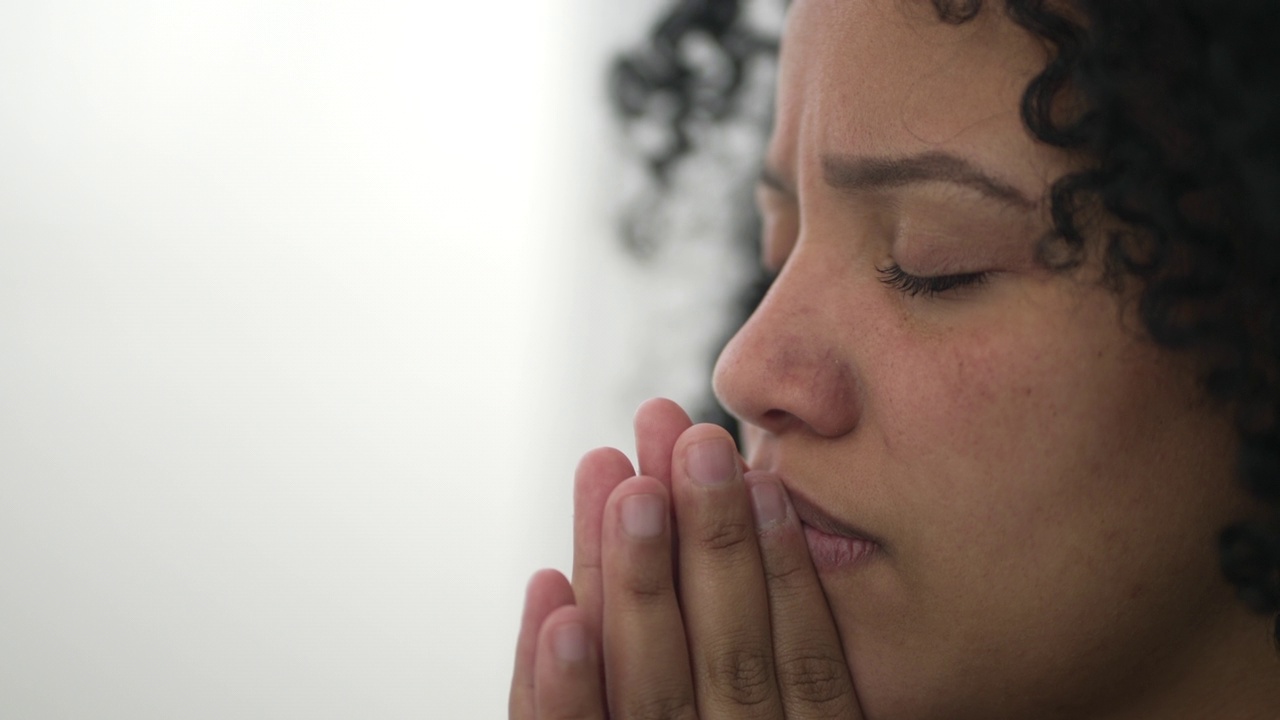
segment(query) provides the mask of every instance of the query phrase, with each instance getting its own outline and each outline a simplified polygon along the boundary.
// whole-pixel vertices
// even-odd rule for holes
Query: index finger
[[[785,490],[777,477],[765,472],[749,472],[744,478],[750,490],[767,590],[776,677],[787,717],[856,720],[863,718],[840,636],[809,553],[804,533]]]

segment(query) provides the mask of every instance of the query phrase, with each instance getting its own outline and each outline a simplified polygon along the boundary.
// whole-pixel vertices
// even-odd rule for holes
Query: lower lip
[[[805,524],[804,531],[810,555],[817,571],[821,573],[845,569],[865,563],[875,550],[876,544],[870,540],[828,534]]]

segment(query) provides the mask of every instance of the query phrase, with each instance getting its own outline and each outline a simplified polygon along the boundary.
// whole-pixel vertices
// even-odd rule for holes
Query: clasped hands
[[[580,462],[575,475],[574,557],[571,583],[556,570],[542,570],[530,580],[518,639],[509,708],[509,720],[776,720],[861,719],[861,713],[837,630],[811,561],[801,525],[778,478],[766,472],[747,471],[729,434],[714,425],[695,425],[674,402],[651,399],[635,415],[638,474],[624,454],[608,447],[591,451]]]

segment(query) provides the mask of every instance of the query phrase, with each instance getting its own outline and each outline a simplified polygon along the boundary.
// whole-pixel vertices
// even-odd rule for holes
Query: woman
[[[1280,241],[1280,87],[1276,87],[1278,10],[1262,2],[953,2],[918,0],[798,0],[791,5],[781,46],[775,123],[756,194],[764,223],[762,263],[777,279],[718,360],[714,381],[717,398],[743,425],[741,458],[725,430],[692,423],[673,403],[652,400],[637,413],[637,469],[615,449],[589,452],[577,471],[574,582],[546,570],[530,582],[512,689],[512,718],[942,718],[1280,718],[1280,656],[1277,652],[1280,456],[1277,427]],[[689,27],[727,38],[734,4],[702,2],[682,8]]]

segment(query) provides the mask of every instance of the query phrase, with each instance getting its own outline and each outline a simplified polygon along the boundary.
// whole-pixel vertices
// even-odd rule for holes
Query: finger
[[[770,473],[752,472],[745,477],[751,494],[759,535],[759,542],[768,592],[775,672],[784,707],[788,718],[861,720],[862,715],[837,629],[809,554],[803,530],[780,481]]]
[[[572,578],[576,604],[586,611],[591,635],[599,638],[602,599],[601,560],[601,531],[605,504],[613,490],[624,480],[635,475],[632,465],[623,453],[613,448],[600,448],[588,452],[579,463],[575,472],[574,505],[574,544]]]
[[[654,398],[643,403],[637,410],[634,421],[637,458],[640,474],[656,478],[670,487],[671,475],[672,453],[679,435],[692,425],[690,418],[676,402],[662,398]]]
[[[539,633],[547,617],[558,608],[573,604],[574,600],[572,588],[562,574],[554,570],[541,570],[532,577],[527,587],[525,603],[517,642],[515,666],[509,697],[509,720],[533,720],[537,718],[535,706],[535,667]]]
[[[544,621],[538,640],[535,676],[536,720],[602,720],[606,717],[597,644],[590,634],[585,613],[580,607],[564,606],[553,611]]]
[[[672,574],[669,498],[667,487],[655,478],[641,476],[627,480],[615,490],[606,507],[603,540],[604,604],[604,629],[603,642],[608,706],[612,717],[621,720],[636,718],[668,718],[672,720],[694,720],[696,716],[686,640]]]
[[[673,491],[679,539],[680,593],[700,716],[705,720],[782,718],[783,707],[775,679],[768,599],[751,506],[734,443],[728,433],[717,425],[695,425],[680,436],[674,450]]]
[[[640,474],[656,478],[670,489],[671,485],[672,455],[675,444],[681,434],[691,426],[692,422],[686,412],[676,402],[663,398],[653,398],[640,405],[634,419],[637,459]],[[678,557],[674,552],[679,543],[678,528],[673,528],[672,546],[678,587]]]

